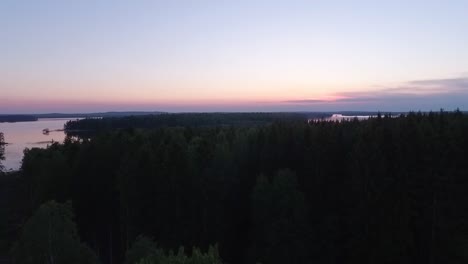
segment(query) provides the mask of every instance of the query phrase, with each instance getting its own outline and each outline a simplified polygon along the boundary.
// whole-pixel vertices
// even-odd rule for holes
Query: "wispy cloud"
[[[284,102],[299,105],[309,105],[315,107],[334,105],[340,108],[345,108],[349,109],[356,108],[371,108],[375,110],[382,109],[410,109],[415,110],[419,109],[456,108],[458,107],[463,108],[468,108],[468,76],[464,76],[457,78],[415,80],[393,86],[385,86],[369,90],[358,90],[350,92],[341,92],[330,95],[336,99],[330,100],[312,99],[289,100]]]
[[[313,99],[304,99],[302,100],[288,100],[283,102],[286,103],[291,103],[304,104],[308,104],[323,103],[327,102],[327,100]]]
[[[468,87],[468,77],[461,77],[459,78],[451,78],[441,79],[421,80],[413,81],[409,82],[410,84],[419,85],[426,85],[439,87],[443,87],[453,89],[467,89]]]
[[[434,79],[410,81],[396,86],[387,86],[368,91],[362,91],[344,92],[333,94],[334,100],[312,99],[289,100],[284,102],[290,103],[305,104],[311,104],[337,102],[350,102],[364,102],[386,100],[390,99],[415,98],[419,97],[424,98],[440,95],[468,95],[468,77],[461,77],[459,78]]]
[[[423,80],[416,80],[408,82],[396,87],[389,87],[376,91],[376,92],[384,94],[418,94],[422,95],[435,94],[439,94],[460,93],[460,92],[464,93],[468,92],[468,77],[461,77],[459,78],[433,79]]]

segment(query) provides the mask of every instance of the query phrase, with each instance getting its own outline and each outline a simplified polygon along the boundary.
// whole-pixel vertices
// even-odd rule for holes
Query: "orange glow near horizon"
[[[72,112],[104,110],[152,109],[158,111],[305,111],[361,109],[391,109],[468,108],[468,88],[467,75],[468,65],[467,2],[461,0],[423,4],[416,1],[355,2],[347,1],[216,1],[76,1],[71,5],[68,1],[11,1],[1,5],[0,24],[7,25],[2,32],[3,41],[0,46],[0,114],[43,111]]]

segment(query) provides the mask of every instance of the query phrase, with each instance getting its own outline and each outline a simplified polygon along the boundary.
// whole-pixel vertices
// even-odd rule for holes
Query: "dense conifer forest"
[[[38,118],[34,116],[30,115],[0,115],[0,123],[5,122],[24,122],[37,121]]]
[[[305,114],[186,114],[94,119],[85,119],[68,123],[65,128],[73,132],[62,144],[55,143],[46,149],[26,149],[20,172],[2,176],[2,182],[15,189],[3,214],[13,215],[15,225],[3,222],[2,247],[10,249],[16,263],[113,263],[137,264],[176,263],[261,263],[265,264],[306,263],[467,263],[468,256],[468,116],[458,111],[440,113],[411,113],[395,117],[380,115],[363,121],[335,122],[315,121]],[[86,132],[80,136],[78,130]]]
[[[5,159],[4,158],[4,147],[6,143],[5,142],[4,135],[1,131],[0,134],[0,167],[1,165],[1,160]]]

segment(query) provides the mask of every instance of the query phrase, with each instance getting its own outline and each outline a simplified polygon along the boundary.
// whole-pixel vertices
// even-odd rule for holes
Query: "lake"
[[[9,123],[0,123],[0,132],[4,132],[5,142],[9,144],[5,146],[5,160],[0,161],[4,166],[6,171],[17,170],[20,168],[23,155],[23,150],[26,148],[45,148],[53,142],[63,142],[65,135],[64,131],[60,131],[63,129],[65,123],[70,120],[76,120],[76,118],[52,118],[48,119],[39,119],[38,121]],[[51,131],[47,134],[43,133],[43,129],[48,129]]]
[[[360,116],[358,115],[346,115],[338,114],[334,114],[326,118],[316,118],[307,120],[310,122],[315,121],[331,121],[336,122],[336,121],[340,122],[345,121],[352,121],[356,119],[359,120],[366,120],[372,117],[376,117],[377,116],[365,115]]]

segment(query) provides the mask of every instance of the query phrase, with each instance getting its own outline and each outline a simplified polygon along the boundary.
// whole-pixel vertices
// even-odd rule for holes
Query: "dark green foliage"
[[[8,256],[12,246],[18,236],[18,232],[24,221],[26,215],[30,214],[26,207],[27,202],[25,198],[26,191],[20,177],[19,172],[9,172],[4,174],[0,173],[0,256]]]
[[[138,116],[114,117],[106,117],[101,119],[91,118],[67,122],[64,128],[74,135],[73,131],[105,131],[130,128],[151,129],[163,127],[185,127],[189,126],[194,127],[221,126],[241,126],[245,127],[262,125],[271,123],[277,121],[304,121],[313,114],[299,113],[214,113],[210,114],[198,113],[183,113],[179,114],[165,114]],[[312,116],[321,117],[327,115],[318,113]]]
[[[0,134],[0,173],[1,173],[3,169],[3,165],[2,165],[1,161],[5,159],[4,154],[4,152],[5,148],[4,150],[5,144],[4,135],[1,131]]]
[[[413,113],[396,118],[382,115],[365,121],[335,122],[308,122],[295,116],[278,120],[255,114],[240,114],[228,123],[229,115],[209,114],[93,120],[79,122],[79,128],[99,128],[103,132],[89,138],[66,140],[65,144],[55,144],[44,150],[34,149],[27,151],[23,161],[21,182],[27,185],[31,211],[50,199],[61,201],[72,200],[80,237],[96,251],[104,263],[122,263],[131,243],[141,234],[153,237],[161,248],[176,248],[181,245],[206,249],[210,244],[219,243],[221,256],[229,263],[315,263],[463,263],[467,261],[468,217],[468,116],[457,112]]]
[[[70,175],[70,170],[67,159],[71,158],[62,148],[58,143],[54,143],[46,150],[36,148],[30,149],[26,149],[24,152],[22,171],[26,181],[28,190],[28,196],[30,203],[30,208],[32,209],[36,208],[41,204],[49,200],[56,200],[62,203],[71,198],[69,197],[71,180]]]
[[[147,237],[143,236],[138,236],[136,240],[132,245],[130,249],[127,251],[124,264],[134,264],[145,258],[152,256],[158,256],[163,254],[157,247],[156,243],[151,239]]]
[[[127,252],[125,260],[125,264],[201,264],[223,264],[219,255],[217,246],[209,246],[208,253],[202,253],[200,249],[195,247],[192,250],[190,256],[186,254],[183,247],[179,247],[177,254],[174,254],[172,250],[167,253],[163,250],[157,247],[155,242],[150,238],[143,236],[139,236]]]
[[[296,178],[294,173],[289,170],[280,170],[273,178],[270,183],[267,177],[263,176],[259,177],[253,192],[252,223],[252,241],[251,254],[254,258],[252,264],[255,260],[264,263],[310,263],[310,259],[309,255],[312,249],[308,248],[306,245],[310,244],[310,231],[306,205],[304,196],[298,189]]]
[[[39,119],[35,116],[27,115],[0,115],[0,123],[3,122],[19,122],[32,121],[36,121]]]
[[[218,251],[217,246],[210,246],[207,253],[203,253],[199,248],[194,247],[191,252],[191,255],[188,255],[185,251],[183,247],[180,247],[177,253],[175,255],[171,250],[168,254],[161,250],[157,250],[158,253],[147,256],[134,264],[222,264],[222,261],[219,255]]]
[[[81,264],[91,264],[98,263],[97,258],[88,247],[80,242],[78,235],[76,226],[73,220],[72,208],[70,203],[64,204],[60,204],[53,201],[41,205],[34,215],[26,222],[19,239],[14,249],[14,253],[15,263],[22,264],[39,264],[43,263],[54,264],[70,264],[74,263]]]

